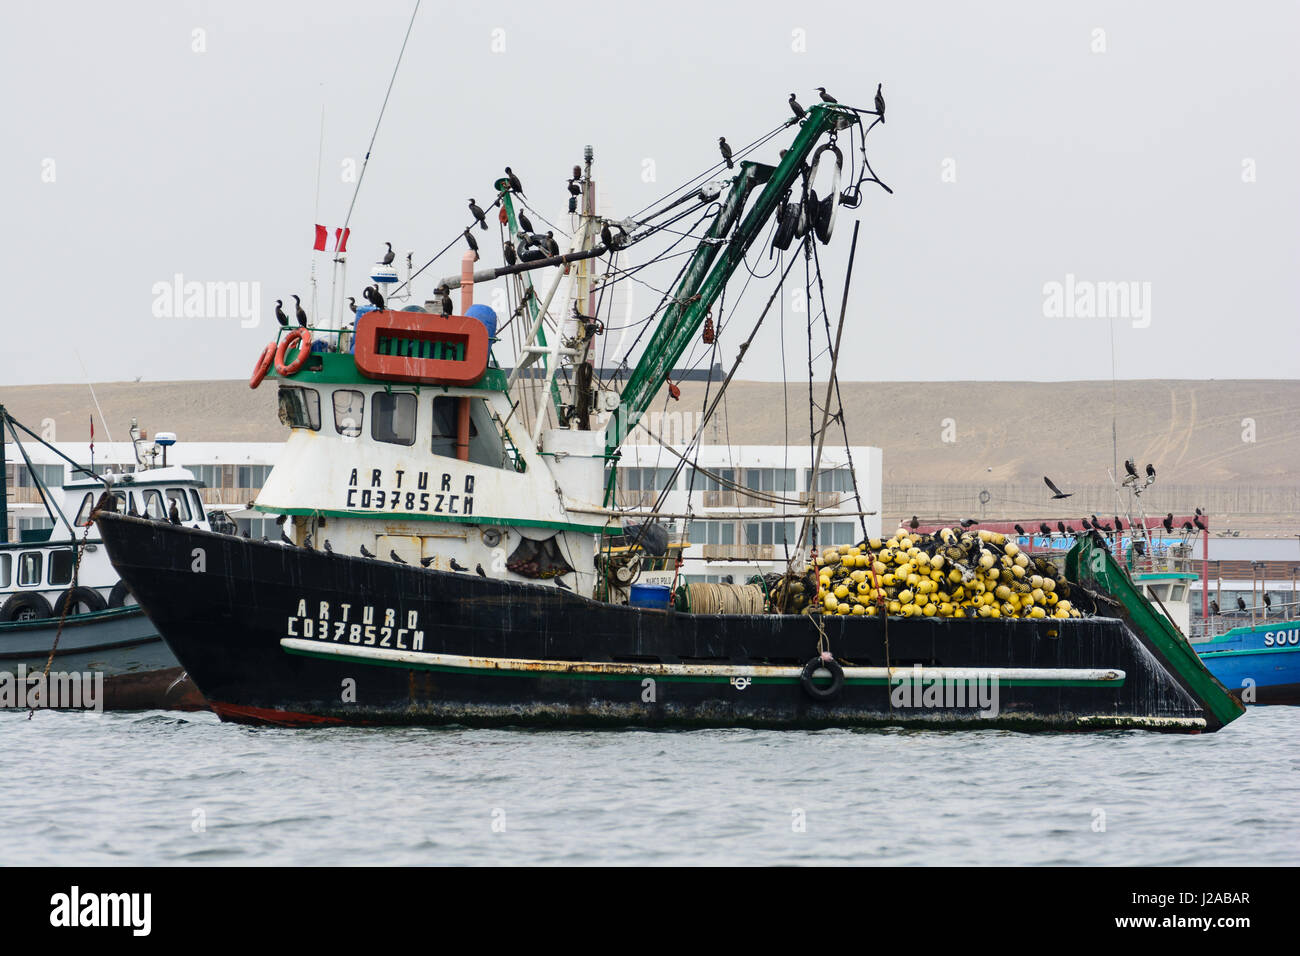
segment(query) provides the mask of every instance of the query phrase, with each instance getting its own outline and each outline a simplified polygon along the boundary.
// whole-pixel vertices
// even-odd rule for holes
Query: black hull
[[[207,700],[223,719],[293,725],[324,723],[827,727],[894,725],[1062,730],[1126,728],[1185,731],[1214,730],[1222,725],[1170,664],[1124,621],[1112,618],[1040,620],[825,618],[824,626],[833,656],[845,667],[845,685],[831,700],[816,700],[800,682],[797,671],[818,653],[817,621],[803,616],[706,616],[605,605],[559,590],[268,544],[108,514],[99,523],[113,563]],[[898,668],[1004,670],[994,708],[967,701],[901,701],[886,684],[885,664]],[[326,604],[327,636],[322,639],[321,605]]]

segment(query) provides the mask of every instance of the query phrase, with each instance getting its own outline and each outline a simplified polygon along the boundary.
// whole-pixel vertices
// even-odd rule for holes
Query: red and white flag
[[[334,228],[334,252],[347,252],[346,246],[350,233],[350,228]],[[329,230],[325,225],[315,224],[315,239],[313,248],[317,251],[326,251]]]

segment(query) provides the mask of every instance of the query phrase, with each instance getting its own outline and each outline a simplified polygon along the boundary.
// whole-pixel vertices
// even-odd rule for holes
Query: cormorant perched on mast
[[[363,289],[363,297],[367,299],[377,310],[384,310],[385,301],[377,286],[368,286]]]
[[[732,157],[732,152],[724,137],[719,137],[719,148],[722,156],[728,168],[734,168],[734,163]]]
[[[806,112],[802,106],[796,101],[796,94],[792,92],[789,96],[789,105],[796,119],[802,120],[805,116]]]
[[[474,254],[476,261],[479,257],[479,248],[477,242],[471,234],[470,227],[466,227],[463,234],[469,247]]]
[[[509,181],[511,190],[515,193],[521,196],[525,196],[520,179],[515,175],[508,165],[504,169]]]
[[[289,323],[288,317],[283,311],[282,307],[283,303],[282,300],[276,300],[275,316],[282,327],[288,327]]]
[[[468,200],[469,209],[482,230],[486,231],[488,228],[484,210],[477,205],[473,197]]]
[[[381,264],[385,266],[391,265],[395,258],[395,254],[391,244],[391,242],[386,242],[387,251],[381,260]]]
[[[838,100],[828,93],[824,87],[817,87],[820,97],[824,102],[832,104],[837,104]]]
[[[571,196],[577,197],[581,195],[582,190],[577,179],[568,180],[568,190]]]
[[[301,305],[300,297],[296,294],[292,296],[295,300],[296,304],[296,316],[298,324],[301,328],[306,328],[308,323],[308,317]]]
[[[348,297],[348,303],[350,311],[355,315],[357,308],[354,297]]]
[[[508,242],[504,242],[503,247],[504,257],[507,265],[512,266],[516,264],[518,257],[514,246]]]
[[[874,102],[875,108],[881,123],[885,122],[885,103],[882,91],[882,84],[878,83],[877,89]]]
[[[533,225],[524,212],[520,210],[517,217],[520,229],[524,232],[532,234],[535,231]]]
[[[553,232],[548,230],[544,239],[543,244],[547,252],[553,256],[557,256],[561,253],[558,243],[553,236]]]

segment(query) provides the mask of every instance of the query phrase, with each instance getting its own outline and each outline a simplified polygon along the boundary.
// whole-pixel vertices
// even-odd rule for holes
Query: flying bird
[[[376,556],[366,548],[363,543],[360,547],[360,552],[363,557],[372,558]]]
[[[386,242],[387,250],[386,252],[380,261],[380,264],[387,266],[392,264],[395,258],[395,254],[391,244],[391,242]]]
[[[275,316],[282,327],[288,327],[289,323],[288,317],[284,312],[282,308],[283,303],[282,300],[276,300]]]
[[[824,87],[817,87],[819,94],[823,102],[834,104],[838,103],[838,100],[828,93]]]
[[[308,317],[301,305],[300,297],[296,294],[292,296],[295,300],[296,304],[296,316],[298,324],[301,328],[306,328],[308,323]]]
[[[796,93],[789,93],[789,105],[796,119],[802,120],[806,114],[806,110],[796,101]]]
[[[1066,493],[1061,491],[1052,481],[1048,476],[1044,476],[1043,479],[1048,488],[1053,492],[1052,499],[1055,500],[1071,497],[1073,493]]]
[[[734,168],[734,163],[732,157],[732,152],[724,137],[719,137],[718,141],[720,152],[728,168]]]
[[[393,562],[400,564],[407,564],[394,549],[390,549],[390,557]]]
[[[886,106],[882,90],[882,84],[878,82],[878,85],[874,100],[875,110],[879,117],[883,124],[885,120],[885,108]]]
[[[515,193],[521,196],[525,196],[520,179],[513,172],[509,166],[506,166],[504,170],[508,178],[511,190]]]
[[[484,211],[478,206],[473,198],[468,200],[469,209],[482,230],[486,231],[488,228]]]

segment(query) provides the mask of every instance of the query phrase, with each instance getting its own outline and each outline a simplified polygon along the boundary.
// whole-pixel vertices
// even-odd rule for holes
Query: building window
[[[694,521],[689,524],[688,539],[692,545],[735,545],[736,525],[730,522],[702,521]]]
[[[858,532],[858,527],[856,523],[851,521],[819,521],[817,525],[818,542],[819,546],[830,546],[853,545]]]
[[[33,465],[33,470],[29,470],[26,465],[19,465],[16,469],[15,481],[18,488],[30,488],[37,487],[38,480],[41,485],[48,488],[62,488],[65,472],[63,465]]]
[[[824,492],[851,493],[855,491],[854,473],[847,465],[829,469],[819,470],[817,477],[817,492]],[[805,469],[805,484],[811,491],[812,477],[812,469]]]
[[[313,388],[281,386],[278,393],[279,405],[279,415],[281,422],[293,428],[306,428],[316,431],[320,430],[320,394]]]
[[[361,436],[364,413],[364,394],[358,390],[339,389],[333,392],[334,423],[337,433],[345,437],[353,438]]]
[[[761,469],[744,469],[745,486],[756,491],[779,493],[796,491],[795,482],[796,469],[788,469],[763,468]]]
[[[719,491],[732,490],[736,482],[736,473],[734,468],[711,468],[707,474],[704,470],[692,469],[690,489],[694,491]],[[731,484],[723,484],[727,481]]]
[[[667,490],[675,490],[674,469],[670,468],[654,468],[628,467],[619,469],[619,480],[623,490],[638,492],[649,492]]]
[[[374,440],[382,442],[409,446],[414,444],[416,432],[417,398],[413,393],[393,392],[377,392],[373,394],[371,418],[371,433]]]
[[[763,522],[745,522],[745,545],[787,545],[793,547],[797,542],[797,530],[793,521],[767,521]]]

